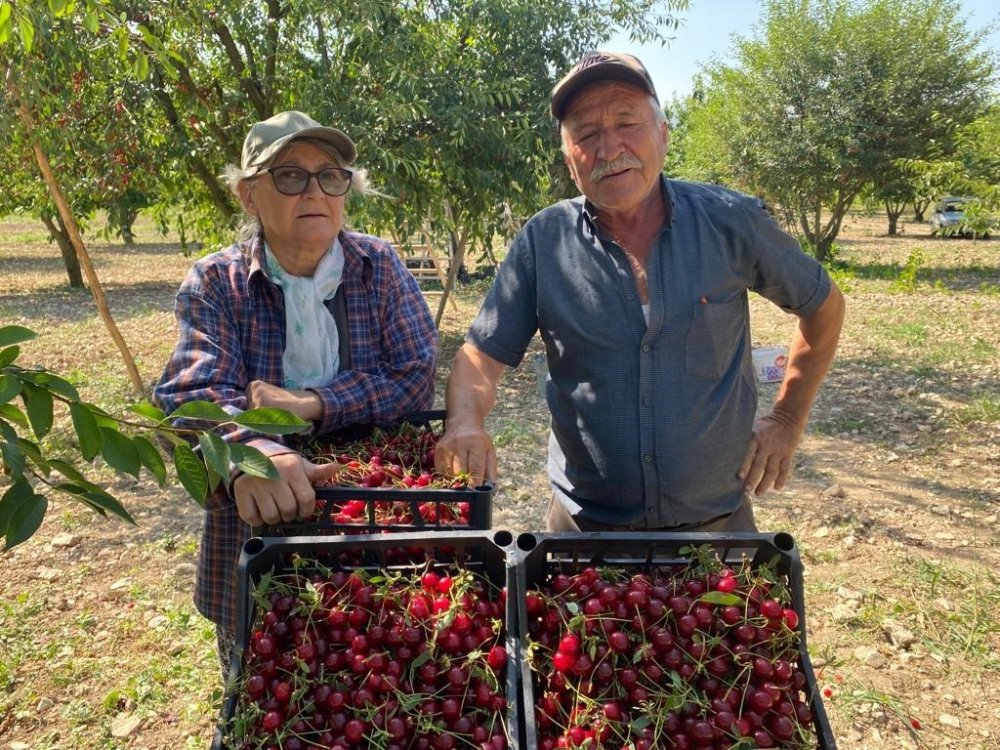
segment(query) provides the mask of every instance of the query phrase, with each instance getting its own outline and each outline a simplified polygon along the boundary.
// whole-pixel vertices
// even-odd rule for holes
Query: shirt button
[[[642,351],[644,352],[648,352],[651,350],[651,346],[649,345],[643,345],[642,347]]]
[[[643,456],[643,460],[648,463],[652,462],[653,458],[651,454],[646,454]]]
[[[632,301],[634,299],[634,295],[631,293],[627,293],[626,298],[628,301]]]
[[[642,400],[642,405],[645,406],[649,406],[651,403],[651,399],[648,397],[643,397]]]

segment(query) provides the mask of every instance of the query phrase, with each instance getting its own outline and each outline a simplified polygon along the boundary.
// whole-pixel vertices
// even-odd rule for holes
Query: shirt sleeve
[[[231,415],[236,415],[247,409],[246,386],[248,380],[240,338],[231,308],[222,298],[219,285],[211,282],[204,270],[196,266],[182,286],[175,299],[175,311],[179,332],[178,342],[153,393],[152,401],[169,415],[181,405],[193,401],[210,401]],[[280,442],[233,424],[216,428],[210,424],[183,420],[179,425],[199,429],[213,428],[226,441],[243,443],[254,447],[270,456],[292,451]]]
[[[798,242],[780,227],[760,201],[755,201],[755,207],[750,209],[757,236],[754,272],[751,289],[786,311],[800,317],[808,317],[820,307],[830,293],[832,283],[826,270],[815,258],[803,250]]]
[[[530,342],[538,328],[537,284],[535,259],[531,239],[530,228],[526,228],[513,242],[482,305],[467,334],[466,340],[487,355],[507,366],[514,367],[519,365]]]
[[[368,307],[378,320],[359,319],[350,313],[348,322],[353,340],[363,341],[376,329],[381,337],[372,343],[378,350],[378,365],[375,371],[348,369],[340,371],[328,385],[311,388],[323,402],[323,414],[316,424],[317,433],[326,433],[350,424],[389,424],[404,416],[431,407],[434,399],[434,377],[437,356],[438,334],[426,301],[414,277],[391,248],[385,257],[380,281],[372,291],[376,298]]]

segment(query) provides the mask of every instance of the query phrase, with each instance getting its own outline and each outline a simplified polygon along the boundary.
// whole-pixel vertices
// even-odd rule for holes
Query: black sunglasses
[[[335,168],[328,168],[315,172],[310,172],[302,168],[293,166],[279,166],[266,168],[260,171],[270,173],[275,187],[279,192],[285,195],[300,195],[307,190],[311,178],[315,177],[320,188],[325,194],[334,197],[344,195],[350,189],[353,172],[347,169]]]

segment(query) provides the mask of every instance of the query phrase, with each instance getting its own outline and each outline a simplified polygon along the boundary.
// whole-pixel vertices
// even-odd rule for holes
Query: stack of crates
[[[519,646],[520,689],[522,698],[520,747],[535,750],[539,747],[539,720],[536,714],[538,680],[532,669],[527,652],[532,646],[531,627],[525,603],[528,594],[552,582],[555,575],[573,576],[586,569],[611,569],[654,577],[669,577],[689,568],[694,548],[709,549],[716,560],[736,568],[746,563],[755,571],[765,566],[790,595],[791,605],[797,615],[798,645],[797,666],[806,679],[802,691],[808,702],[816,744],[787,743],[778,747],[803,747],[836,750],[836,745],[822,701],[807,648],[801,560],[792,538],[789,534],[626,532],[620,533],[590,532],[577,534],[561,533],[519,534],[510,550],[513,585],[518,594],[516,642]],[[675,747],[665,737],[656,747]],[[736,745],[741,748],[757,747],[753,743]]]
[[[507,591],[502,641],[509,654],[504,691],[509,714],[504,719],[509,747],[517,747],[520,723],[517,713],[520,705],[513,610],[516,597],[508,595],[510,586],[507,548],[513,543],[510,532],[490,532],[492,516],[492,486],[488,485],[467,488],[385,487],[334,486],[317,489],[317,515],[307,520],[254,529],[254,535],[243,547],[238,568],[237,636],[224,704],[211,750],[242,750],[231,741],[241,722],[252,721],[241,707],[250,649],[254,631],[262,627],[256,591],[277,581],[301,582],[302,586],[292,593],[298,603],[313,595],[307,577],[321,571],[323,576],[355,573],[380,580],[387,576],[414,576],[429,570],[464,570],[488,582],[494,589]],[[439,434],[444,430],[445,411],[432,411],[408,416],[401,424]],[[341,441],[357,441],[376,429],[355,429],[337,436]],[[340,511],[349,504],[355,507],[351,519],[344,520]],[[313,747],[301,739],[286,741],[282,745]],[[285,665],[284,674],[304,668],[301,663]],[[363,512],[357,513],[358,504],[363,504]]]
[[[511,750],[537,750],[542,740],[537,710],[539,677],[533,670],[532,623],[525,604],[528,593],[551,583],[554,576],[572,576],[588,568],[667,577],[690,566],[694,549],[709,550],[720,563],[736,567],[748,564],[753,571],[766,568],[785,592],[797,617],[798,642],[795,668],[805,677],[801,692],[808,705],[815,742],[786,743],[778,747],[813,747],[823,750],[837,750],[807,649],[801,560],[792,537],[787,534],[722,534],[649,532],[556,534],[539,532],[514,535],[505,530],[491,530],[493,487],[487,486],[461,489],[330,487],[318,490],[318,515],[307,521],[259,529],[244,547],[239,563],[238,633],[227,692],[212,750],[245,750],[231,741],[238,722],[258,721],[241,708],[241,689],[254,635],[261,630],[260,592],[295,583],[298,604],[323,598],[315,592],[310,575],[325,578],[355,574],[378,582],[429,571],[466,571],[506,594],[500,642],[506,649],[503,720],[505,747]],[[409,425],[443,432],[445,412],[426,412],[406,418]],[[292,733],[266,747],[323,747],[314,737],[296,738]],[[370,735],[359,747],[390,747],[388,736],[383,732],[374,741]],[[285,666],[306,676],[306,666],[300,661]],[[340,512],[349,503],[355,511],[347,523]],[[465,737],[455,747],[472,747]],[[387,516],[383,511],[390,504],[396,512]],[[364,513],[357,513],[358,503],[364,503]],[[467,521],[456,526],[458,515]],[[662,747],[672,746],[664,737]]]

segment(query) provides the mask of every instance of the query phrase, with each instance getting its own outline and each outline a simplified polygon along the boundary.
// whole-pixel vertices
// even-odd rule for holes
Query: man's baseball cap
[[[321,140],[331,145],[342,158],[345,166],[352,164],[356,158],[357,154],[355,145],[347,135],[338,129],[322,126],[303,112],[293,111],[285,111],[253,125],[244,141],[241,166],[243,170],[257,172],[266,167],[276,154],[293,140],[300,138],[309,138]]]
[[[583,86],[597,81],[612,80],[619,80],[634,84],[658,100],[652,80],[643,64],[634,56],[624,53],[595,50],[585,54],[551,91],[551,111],[556,120],[561,120],[565,114],[569,101]]]

